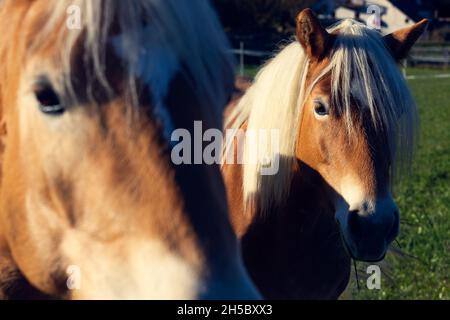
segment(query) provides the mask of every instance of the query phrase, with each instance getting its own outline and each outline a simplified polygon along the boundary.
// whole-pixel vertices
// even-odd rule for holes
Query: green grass
[[[244,70],[244,76],[254,78],[257,73],[259,70],[259,66],[246,66]]]
[[[389,253],[381,267],[383,273],[382,277],[381,290],[368,290],[365,285],[366,264],[357,263],[360,277],[360,291],[356,285],[355,276],[352,277],[351,290],[353,299],[450,299],[450,138],[450,79],[445,79],[418,79],[409,81],[410,86],[419,107],[421,122],[420,140],[414,160],[411,174],[402,180],[396,188],[396,199],[401,212],[401,233],[394,247],[400,248],[404,253],[403,255]],[[422,75],[450,73],[450,70],[408,68],[407,75]],[[246,69],[246,76],[254,76],[257,70],[256,66]]]

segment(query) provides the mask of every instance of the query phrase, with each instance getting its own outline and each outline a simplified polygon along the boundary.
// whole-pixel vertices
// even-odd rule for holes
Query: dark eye
[[[36,85],[34,90],[35,96],[39,104],[40,111],[44,113],[51,115],[58,115],[63,114],[65,110],[61,103],[57,93],[54,90],[50,83],[41,83]]]
[[[329,115],[329,111],[328,108],[323,102],[319,101],[315,101],[314,108],[315,114],[321,117],[323,117]]]

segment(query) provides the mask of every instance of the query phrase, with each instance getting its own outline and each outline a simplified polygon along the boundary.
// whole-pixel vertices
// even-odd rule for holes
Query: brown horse
[[[194,120],[202,120],[205,127],[222,129],[222,111],[232,90],[233,68],[228,59],[226,38],[210,6],[206,1],[102,0],[1,0],[0,5],[0,114],[1,123],[0,256],[0,298],[159,298],[258,298],[257,293],[243,266],[238,244],[227,215],[226,195],[219,166],[174,166],[170,157],[172,128],[184,128],[192,132]]]
[[[378,32],[352,20],[344,20],[326,31],[310,9],[299,13],[297,24],[297,40],[286,47],[260,71],[252,85],[238,103],[229,107],[226,114],[226,129],[240,129],[242,134],[233,134],[226,145],[223,168],[234,229],[241,240],[245,263],[260,292],[267,298],[336,299],[348,285],[351,259],[367,261],[378,261],[384,258],[386,251],[399,232],[399,212],[390,192],[395,170],[410,160],[416,129],[416,106],[396,63],[404,58],[427,25],[425,20],[413,26],[384,37]],[[249,131],[264,135],[264,139],[250,140]],[[268,131],[275,131],[275,136],[267,136]]]

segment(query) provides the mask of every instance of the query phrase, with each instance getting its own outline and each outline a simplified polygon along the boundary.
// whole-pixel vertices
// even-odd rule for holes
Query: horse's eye
[[[317,116],[322,117],[329,115],[329,111],[327,106],[323,103],[319,101],[315,101],[314,108],[314,110]]]
[[[39,104],[39,108],[43,113],[51,115],[58,115],[63,114],[65,110],[61,103],[59,98],[57,94],[49,83],[43,84],[37,84],[34,90],[35,96]]]

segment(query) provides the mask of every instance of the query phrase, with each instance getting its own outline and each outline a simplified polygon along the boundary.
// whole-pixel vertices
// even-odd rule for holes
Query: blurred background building
[[[450,59],[449,49],[450,37],[450,0],[319,0],[315,1],[307,0],[213,0],[219,15],[236,53],[242,56],[238,59],[243,60],[242,53],[245,53],[245,59],[247,63],[258,64],[267,57],[267,53],[271,52],[295,35],[295,18],[299,11],[308,7],[313,9],[318,15],[324,26],[329,26],[344,18],[352,18],[377,28],[382,32],[386,34],[398,29],[411,25],[426,17],[431,21],[428,30],[412,54],[414,58],[409,60],[411,64],[423,63],[435,65],[440,64],[448,67]]]

